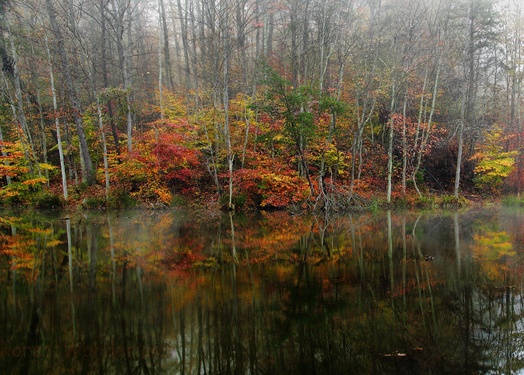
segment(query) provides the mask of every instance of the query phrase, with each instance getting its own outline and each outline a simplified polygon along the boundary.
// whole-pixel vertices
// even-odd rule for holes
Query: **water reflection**
[[[141,211],[112,214],[85,213],[64,218],[58,213],[2,214],[0,246],[3,260],[0,277],[0,373],[45,374],[77,373],[158,374],[232,374],[463,373],[514,373],[524,369],[522,271],[524,215],[517,209],[493,208],[473,211],[444,213],[388,212],[381,215],[349,215],[342,217],[301,217],[278,212],[247,216],[226,214],[207,219],[186,213]]]

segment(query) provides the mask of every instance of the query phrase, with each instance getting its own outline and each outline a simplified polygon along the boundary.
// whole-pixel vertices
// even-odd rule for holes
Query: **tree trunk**
[[[107,54],[107,38],[106,15],[106,10],[107,0],[100,0],[99,4],[101,15],[100,14],[101,20],[101,65],[102,75],[104,88],[109,88],[109,80],[107,64],[108,57]],[[112,134],[116,152],[120,156],[120,147],[118,133],[114,119],[113,112],[113,105],[111,100],[108,100],[107,104],[108,116]]]
[[[24,156],[28,163],[30,174],[34,173],[33,159],[27,147],[28,141],[26,132],[22,123],[20,123],[20,119],[15,106],[14,101],[9,91],[9,86],[6,75],[3,70],[1,72],[5,87],[6,94],[7,100],[11,109],[13,120],[16,124],[17,131],[18,135],[24,155]]]
[[[105,179],[105,191],[106,201],[109,197],[110,193],[110,183],[109,168],[107,146],[103,121],[103,117],[101,108],[100,103],[99,97],[95,92],[96,98],[97,109],[99,128],[102,142],[103,154],[104,171]]]
[[[66,172],[62,142],[60,130],[60,126],[58,116],[57,100],[54,80],[54,76],[52,64],[51,55],[48,43],[47,36],[45,38],[45,42],[49,67],[50,80],[51,90],[53,102],[53,111],[54,109],[53,117],[54,117],[57,139],[59,154],[62,182],[64,200],[68,201],[68,192]]]
[[[73,82],[70,65],[65,51],[64,42],[61,32],[56,19],[56,13],[51,0],[46,0],[46,4],[52,30],[57,40],[57,47],[62,69],[66,83],[68,95],[72,108],[82,157],[84,162],[85,168],[83,176],[85,179],[88,185],[94,185],[96,181],[92,162],[90,157],[82,120],[80,104],[76,93],[76,89]]]
[[[128,11],[128,8],[118,8],[114,0],[112,0],[113,13],[115,24],[115,29],[117,33],[116,38],[117,49],[118,57],[122,74],[123,84],[125,92],[126,106],[126,122],[127,144],[128,153],[132,151],[132,129],[133,127],[131,109],[130,81],[129,76],[126,45],[124,38],[125,27],[124,26],[125,16]]]
[[[163,52],[165,69],[168,86],[169,90],[174,90],[174,83],[173,79],[172,72],[169,42],[169,36],[167,27],[166,14],[164,0],[159,0],[161,24],[160,25],[162,31],[161,33],[163,37],[163,47],[164,51]]]
[[[435,78],[432,95],[432,101],[429,115],[427,121],[427,129],[424,136],[422,137],[420,149],[418,153],[416,165],[412,175],[414,186],[420,198],[422,198],[422,195],[417,185],[416,178],[417,173],[420,168],[422,159],[423,156],[429,141],[429,139],[431,132],[433,116],[435,111],[436,105],[436,99],[438,92],[439,83],[441,67],[442,56],[440,51],[437,63]]]
[[[392,84],[391,100],[390,109],[390,115],[391,117],[389,121],[388,151],[387,174],[387,203],[389,204],[391,203],[392,189],[393,161],[393,148],[394,130],[393,123],[394,121],[393,116],[395,107],[396,85],[395,79],[393,77]]]
[[[402,115],[403,113],[403,120],[402,118],[403,123],[402,130],[402,194],[405,195],[406,193],[406,186],[407,164],[408,159],[407,150],[407,139],[406,135],[407,129],[406,130],[407,100],[408,92],[406,91],[404,99],[403,110]]]
[[[36,92],[36,100],[38,108],[38,112],[40,127],[40,131],[42,154],[42,161],[46,164],[48,164],[48,159],[47,140],[45,130],[45,120],[42,105],[41,94],[39,86],[37,82],[37,74],[35,68],[33,64],[31,64],[31,79],[35,82]],[[44,171],[47,182],[47,186],[49,186],[49,170],[46,168]],[[31,48],[32,56],[35,56],[35,52],[33,43],[31,43]]]
[[[227,161],[228,167],[229,189],[229,197],[228,206],[229,210],[234,210],[234,206],[232,202],[233,192],[233,165],[234,155],[232,150],[229,116],[229,54],[230,45],[227,20],[225,21],[224,30],[223,52],[224,56],[223,67],[223,98],[224,120],[224,134],[226,141]]]
[[[7,35],[11,50],[11,54],[13,61],[12,65],[13,69],[13,76],[15,91],[15,95],[17,111],[15,113],[15,121],[19,121],[29,147],[28,155],[30,159],[28,159],[29,163],[35,165],[39,177],[41,177],[41,170],[35,153],[35,149],[31,133],[27,121],[23,105],[22,88],[18,67],[18,60],[17,53],[8,22],[5,19],[5,23],[7,30]]]
[[[0,146],[2,157],[4,158],[4,162],[3,162],[5,166],[8,166],[9,164],[7,160],[8,155],[5,150],[3,144],[4,140],[3,133],[1,125],[0,126]],[[6,176],[5,174],[7,186],[11,184],[11,178],[10,176],[6,174]]]
[[[188,30],[187,31],[188,20],[187,9],[183,10],[181,0],[177,0],[178,9],[181,34],[184,59],[184,76],[185,90],[188,91],[192,88],[191,81],[190,58],[189,53]]]
[[[162,34],[168,31],[162,27],[162,23],[165,22],[165,14],[163,2],[162,0],[159,0],[160,6],[162,10],[163,14],[159,15],[159,26],[158,49],[158,79],[159,99],[160,115],[160,119],[163,120],[164,118],[164,111],[163,88],[163,78],[162,55],[162,40],[166,38]],[[155,134],[158,142],[158,133],[156,130]],[[170,68],[166,67],[166,72]],[[164,43],[164,49],[166,46]],[[165,57],[165,50],[164,55]]]

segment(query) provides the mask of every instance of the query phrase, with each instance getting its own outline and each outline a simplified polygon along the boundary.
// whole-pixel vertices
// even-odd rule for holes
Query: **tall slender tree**
[[[56,41],[57,53],[59,57],[62,72],[63,72],[69,99],[72,110],[79,142],[80,155],[83,162],[83,173],[82,177],[88,185],[92,185],[96,182],[94,169],[90,155],[84,128],[81,108],[71,70],[71,64],[65,50],[65,40],[58,24],[56,10],[51,0],[46,0],[46,6],[52,31]]]

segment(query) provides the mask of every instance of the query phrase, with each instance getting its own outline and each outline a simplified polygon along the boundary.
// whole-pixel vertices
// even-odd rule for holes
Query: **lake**
[[[70,213],[30,211],[20,212],[4,211],[0,219],[0,374],[457,374],[497,374],[524,373],[524,261],[524,209],[493,206],[459,211],[410,211],[330,216],[291,215],[283,212],[247,214],[218,213],[209,215],[174,210]]]

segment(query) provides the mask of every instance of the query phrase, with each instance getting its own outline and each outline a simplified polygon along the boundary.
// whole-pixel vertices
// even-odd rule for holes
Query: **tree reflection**
[[[481,216],[458,212],[443,215],[388,211],[383,215],[351,215],[335,217],[289,217],[281,213],[257,215],[252,218],[226,214],[214,221],[168,214],[132,213],[128,214],[71,216],[70,220],[34,215],[2,220],[0,243],[2,261],[0,297],[0,372],[5,373],[36,373],[209,374],[249,373],[262,374],[355,373],[452,373],[517,372],[523,368],[521,347],[524,337],[521,254],[517,218],[501,221],[495,212],[482,212]]]

